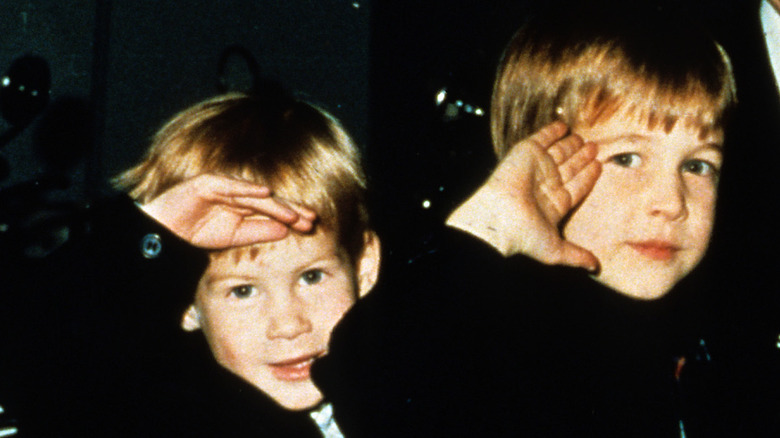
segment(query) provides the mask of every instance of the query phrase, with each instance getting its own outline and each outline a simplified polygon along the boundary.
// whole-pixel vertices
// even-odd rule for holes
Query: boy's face
[[[647,299],[661,297],[696,266],[706,252],[713,224],[718,174],[722,164],[722,134],[718,132],[700,140],[698,127],[687,128],[683,120],[679,120],[668,134],[661,128],[649,130],[645,121],[630,121],[617,115],[610,120],[593,127],[572,129],[584,139],[598,145],[597,159],[602,163],[602,172],[594,188],[564,226],[563,233],[566,239],[593,252],[600,262],[601,270],[594,279],[631,297]]]
[[[367,292],[373,286],[378,268],[378,243],[375,237],[369,241],[356,269],[343,249],[338,245],[334,233],[320,231],[312,235],[292,235],[280,241],[268,244],[254,258],[244,254],[238,261],[229,253],[211,261],[198,286],[194,305],[185,313],[183,327],[190,330],[201,328],[217,361],[223,366],[260,389],[285,408],[296,410],[313,407],[323,399],[310,377],[310,369],[314,360],[326,353],[331,331],[342,316],[354,303],[357,297]]]

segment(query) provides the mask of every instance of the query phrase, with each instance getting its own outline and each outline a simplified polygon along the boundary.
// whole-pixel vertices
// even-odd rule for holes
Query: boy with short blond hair
[[[141,209],[176,231],[169,209],[178,207],[163,196],[190,181],[226,178],[273,189],[274,199],[317,212],[312,230],[293,232],[277,241],[212,250],[206,268],[193,295],[194,301],[183,313],[182,328],[187,331],[201,330],[216,361],[287,410],[306,411],[319,408],[324,399],[308,374],[314,360],[326,354],[331,330],[357,299],[370,291],[379,274],[379,240],[370,228],[365,203],[366,182],[357,147],[337,121],[325,111],[272,87],[257,95],[230,94],[205,101],[178,114],[159,131],[142,163],[122,174],[115,182],[141,204]],[[269,221],[268,217],[248,215],[245,221]],[[331,419],[328,426],[321,426],[322,432],[338,430]],[[246,413],[261,416],[273,413]]]
[[[116,186],[131,195],[92,207],[92,229],[85,239],[63,249],[52,261],[49,280],[74,308],[58,307],[63,334],[53,337],[60,359],[53,373],[45,363],[29,371],[30,377],[47,376],[29,396],[34,401],[38,393],[46,415],[26,429],[34,436],[258,436],[276,437],[341,436],[328,404],[310,378],[312,361],[326,354],[332,328],[357,299],[369,292],[378,276],[380,252],[378,239],[370,227],[365,201],[366,181],[357,147],[332,115],[268,82],[253,94],[232,93],[203,101],[177,114],[158,132],[142,161],[115,179]],[[63,392],[59,376],[72,380]]]
[[[575,21],[565,28],[545,31],[532,26],[520,30],[509,43],[499,67],[491,106],[491,127],[494,149],[499,159],[505,158],[516,143],[556,121],[565,123],[572,132],[588,143],[580,154],[590,153],[595,145],[595,162],[586,162],[581,174],[571,176],[571,170],[563,167],[560,178],[550,178],[575,197],[544,212],[553,227],[562,226],[562,238],[594,254],[601,264],[594,278],[623,293],[642,298],[656,298],[664,294],[697,265],[706,250],[713,225],[716,191],[723,159],[724,120],[736,102],[736,92],[729,60],[722,48],[703,33],[650,35],[648,27],[615,17],[605,20],[605,30]],[[642,255],[673,264],[675,271],[656,283],[642,277],[643,268],[632,264],[634,257]],[[565,159],[573,157],[573,165],[584,159],[554,145],[547,153],[555,164],[566,166]],[[621,237],[604,235],[619,228],[631,248],[625,257],[614,246]],[[545,262],[557,262],[555,250],[543,255],[538,248],[519,251]],[[657,217],[684,215],[682,229],[673,231]],[[588,183],[596,174],[597,163],[600,170],[599,183],[584,193],[577,184]],[[573,251],[579,258],[574,265],[594,262],[585,252]],[[661,275],[657,264],[644,268],[649,276]],[[466,219],[461,209],[452,220]],[[654,219],[643,220],[639,214],[652,214]],[[673,181],[670,174],[679,173],[681,181]],[[619,212],[616,203],[631,211]],[[664,47],[662,55],[653,45]],[[476,234],[492,243],[491,237]],[[585,200],[577,205],[583,193]]]
[[[698,264],[706,251],[713,224],[722,153],[724,121],[736,98],[728,58],[717,44],[690,25],[654,11],[603,11],[591,5],[532,18],[512,39],[499,66],[492,102],[492,131],[495,150],[501,161],[486,183],[450,216],[437,244],[411,266],[406,275],[357,306],[335,330],[331,354],[315,367],[315,379],[333,401],[348,436],[696,436],[717,430],[718,419],[701,388],[720,388],[718,383],[696,386],[712,365],[702,331],[680,299],[691,293],[691,284],[669,294]],[[372,320],[374,338],[364,332],[364,322]],[[351,392],[350,388],[372,388],[370,395]]]

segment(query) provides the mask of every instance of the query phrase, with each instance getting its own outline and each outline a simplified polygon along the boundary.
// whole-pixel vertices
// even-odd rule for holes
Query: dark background
[[[375,222],[383,236],[388,253],[404,260],[457,202],[484,177],[493,164],[488,127],[489,102],[494,70],[504,44],[535,3],[566,5],[565,0],[539,2],[531,0],[457,1],[305,0],[282,2],[184,0],[179,2],[74,0],[5,0],[0,3],[0,71],[5,77],[16,60],[31,55],[44,60],[51,72],[51,91],[43,111],[21,126],[0,120],[0,247],[34,257],[43,256],[73,233],[71,211],[91,200],[111,193],[107,179],[136,162],[161,123],[183,108],[218,93],[220,82],[232,89],[244,89],[251,79],[245,60],[233,56],[220,73],[220,56],[230,47],[239,47],[257,62],[259,75],[277,79],[338,116],[364,149],[371,182]],[[659,1],[698,14],[727,11],[733,2],[713,0]]]
[[[245,89],[252,79],[245,60],[232,55],[220,73],[220,57],[229,47],[239,47],[257,62],[259,75],[276,79],[337,115],[361,145],[365,145],[368,128],[370,1],[334,1],[261,2],[236,0],[217,2],[201,0],[162,2],[151,0],[116,1],[88,0],[8,0],[0,2],[0,74],[6,78],[15,62],[30,55],[45,61],[52,76],[49,100],[43,111],[29,122],[15,125],[5,117],[0,122],[0,246],[5,251],[23,251],[27,256],[42,256],[68,236],[68,231],[60,225],[72,222],[69,212],[90,200],[110,194],[108,179],[133,164],[145,150],[153,133],[172,115],[190,105],[219,93],[220,80],[230,89]],[[20,105],[3,95],[3,116]]]
[[[94,110],[94,129],[84,141],[96,144],[90,154],[93,165],[77,174],[89,176],[90,190],[102,188],[106,178],[125,168],[138,159],[151,135],[165,119],[187,106],[217,93],[219,57],[231,45],[241,45],[256,58],[261,74],[282,80],[314,101],[322,103],[339,116],[361,142],[365,141],[368,107],[368,63],[370,6],[368,2],[326,1],[287,2],[201,1],[158,2],[150,0],[116,1],[73,0],[43,1],[8,0],[0,3],[0,69],[6,69],[14,59],[27,54],[39,55],[49,63],[52,79],[51,104],[67,98],[85,99]],[[34,124],[5,147],[2,154],[12,163],[10,175],[2,182],[5,186],[36,177],[43,170],[33,154],[33,134],[38,127]]]
[[[220,72],[220,56],[231,47],[239,47],[257,61],[259,75],[276,79],[337,115],[364,149],[374,194],[377,224],[389,234],[404,234],[403,242],[413,241],[441,216],[484,172],[491,161],[486,117],[493,71],[501,49],[522,16],[525,2],[497,1],[490,5],[476,1],[446,2],[343,1],[339,0],[276,2],[186,0],[181,2],[68,0],[6,0],[0,3],[0,73],[10,76],[12,64],[29,55],[44,61],[51,74],[51,88],[42,110],[21,122],[0,118],[0,237],[33,258],[44,255],[66,238],[69,212],[93,199],[110,194],[109,178],[139,160],[155,130],[177,111],[219,92],[220,81],[233,89],[245,88],[251,77],[244,59],[233,56]],[[9,112],[18,107],[5,97],[4,106]],[[437,104],[436,95],[446,89],[447,97]]]

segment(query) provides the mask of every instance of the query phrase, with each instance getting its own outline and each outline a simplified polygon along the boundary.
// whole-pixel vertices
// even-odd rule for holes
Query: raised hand
[[[596,159],[596,146],[591,143],[585,143],[578,135],[567,135],[568,127],[560,122],[554,122],[513,147],[501,161],[483,186],[453,212],[447,221],[447,225],[464,230],[486,241],[506,256],[517,254],[523,254],[547,264],[560,264],[586,268],[593,271],[598,269],[598,261],[592,253],[563,239],[559,227],[562,220],[592,189],[600,174],[600,164]]]
[[[222,176],[204,174],[185,181],[166,191],[148,203],[141,206],[142,210],[177,235],[195,246],[212,249],[219,249],[277,240],[286,236],[291,229],[301,232],[311,231],[316,214],[309,209],[291,204],[273,196],[270,188]]]

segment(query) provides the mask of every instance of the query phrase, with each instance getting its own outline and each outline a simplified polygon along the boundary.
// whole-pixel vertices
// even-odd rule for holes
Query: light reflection
[[[436,95],[436,105],[438,106],[442,104],[445,100],[447,96],[447,92],[446,88],[442,88]]]
[[[477,117],[481,117],[485,115],[485,111],[481,108],[462,99],[454,99],[452,95],[448,90],[447,87],[443,87],[436,93],[434,98],[436,106],[442,108],[441,113],[442,119],[446,122],[454,121],[459,119],[465,115],[472,115]]]

